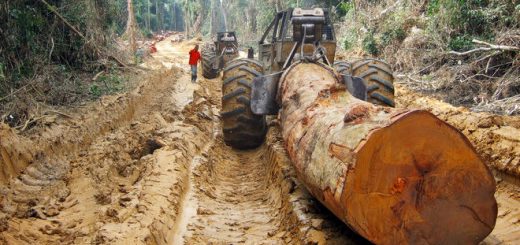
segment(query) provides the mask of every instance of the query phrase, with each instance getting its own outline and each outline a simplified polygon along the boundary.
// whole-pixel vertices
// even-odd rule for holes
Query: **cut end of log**
[[[345,218],[352,228],[373,242],[380,244],[422,243],[435,244],[476,244],[483,240],[494,228],[497,215],[497,205],[494,197],[495,183],[493,176],[475,151],[470,142],[459,131],[425,111],[412,111],[393,118],[391,125],[372,131],[357,150],[357,158],[353,175],[344,186],[342,201],[345,209]]]

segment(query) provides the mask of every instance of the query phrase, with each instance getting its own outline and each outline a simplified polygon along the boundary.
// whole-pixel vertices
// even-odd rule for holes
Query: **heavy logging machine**
[[[238,48],[238,44],[235,32],[218,32],[216,39],[213,44],[208,44],[203,46],[202,51],[202,61],[203,75],[205,78],[212,79],[217,77],[224,66],[226,62],[227,62],[238,57],[239,53]]]
[[[497,214],[494,178],[465,136],[427,111],[395,108],[393,78],[390,66],[382,61],[366,59],[353,62],[335,61],[336,37],[327,11],[319,8],[306,10],[297,8],[277,13],[259,43],[259,60],[237,59],[229,62],[224,69],[223,82],[222,113],[224,141],[230,146],[243,149],[257,147],[263,142],[266,134],[266,115],[278,115],[285,147],[299,178],[310,192],[353,230],[376,244],[478,244],[493,230]]]

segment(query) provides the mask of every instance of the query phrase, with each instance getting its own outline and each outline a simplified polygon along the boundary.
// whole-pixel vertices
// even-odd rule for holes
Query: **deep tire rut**
[[[206,164],[200,166],[194,174],[199,175],[196,185],[195,196],[198,200],[197,215],[191,219],[186,240],[187,244],[212,242],[223,243],[240,243],[271,244],[277,242],[269,240],[282,226],[279,208],[271,198],[267,177],[267,168],[263,149],[248,151],[235,151],[223,145],[221,140],[212,151]]]

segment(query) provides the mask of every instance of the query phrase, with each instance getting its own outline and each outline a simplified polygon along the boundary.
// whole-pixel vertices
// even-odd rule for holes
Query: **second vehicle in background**
[[[212,79],[218,77],[221,70],[224,67],[225,63],[239,56],[238,44],[235,32],[218,32],[216,39],[213,43],[204,45],[202,49],[202,61],[203,75],[205,78]]]

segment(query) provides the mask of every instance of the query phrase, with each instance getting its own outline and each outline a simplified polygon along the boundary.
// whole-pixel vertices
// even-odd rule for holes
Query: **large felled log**
[[[350,227],[364,237],[377,244],[476,244],[487,236],[493,229],[497,214],[497,205],[494,197],[495,182],[490,172],[467,139],[457,130],[428,112],[419,110],[409,110],[379,107],[357,99],[350,95],[330,68],[316,64],[299,63],[290,67],[281,78],[279,98],[282,103],[281,122],[283,136],[286,148],[300,178],[312,194]]]

